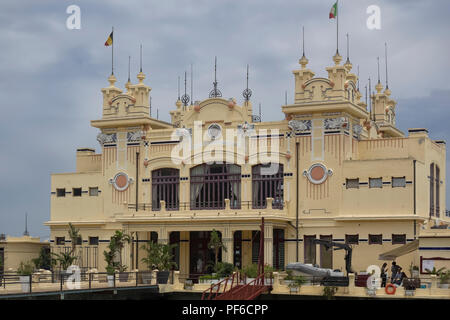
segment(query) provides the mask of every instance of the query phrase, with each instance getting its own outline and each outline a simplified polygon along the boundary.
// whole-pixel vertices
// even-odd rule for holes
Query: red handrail
[[[232,273],[234,274],[230,277],[228,277],[215,284],[212,284],[210,288],[203,291],[202,296],[202,300],[211,300],[215,298],[220,292],[221,285],[224,283],[224,288],[222,292],[223,293],[225,293],[228,285],[228,281],[231,279],[231,283],[229,291],[233,289],[235,285],[235,278],[236,280],[236,285],[240,284],[239,283],[238,279],[241,277],[237,277],[238,273]],[[216,287],[218,288],[214,291],[215,286]],[[208,294],[208,296],[204,295]]]

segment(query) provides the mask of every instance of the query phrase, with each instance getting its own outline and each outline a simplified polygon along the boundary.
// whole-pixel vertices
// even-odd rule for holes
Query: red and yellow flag
[[[109,46],[113,44],[113,31],[112,31],[105,43],[105,46]]]

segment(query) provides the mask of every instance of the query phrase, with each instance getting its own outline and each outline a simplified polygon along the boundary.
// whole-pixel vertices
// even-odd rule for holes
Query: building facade
[[[335,65],[327,68],[328,78],[315,77],[314,72],[307,68],[308,60],[303,56],[298,70],[293,71],[295,83],[295,99],[293,104],[281,106],[284,120],[263,122],[254,114],[247,89],[243,105],[238,105],[235,99],[223,99],[216,83],[207,100],[190,103],[186,97],[179,98],[172,112],[170,124],[151,117],[149,101],[151,88],[144,83],[145,75],[140,71],[137,84],[126,83],[124,91],[116,87],[114,74],[109,77],[109,86],[103,89],[102,119],[90,121],[92,126],[99,129],[98,140],[102,152],[97,154],[93,148],[79,148],[76,154],[76,171],[72,173],[56,173],[51,175],[51,216],[46,225],[50,226],[52,250],[63,250],[68,244],[68,222],[80,229],[80,266],[104,271],[103,252],[115,230],[123,230],[133,238],[122,253],[129,270],[144,269],[142,244],[148,241],[177,244],[174,254],[181,278],[193,277],[209,272],[214,255],[207,247],[212,229],[218,230],[227,249],[221,252],[220,259],[241,268],[258,260],[260,218],[265,217],[264,261],[282,271],[288,262],[316,263],[323,267],[345,270],[344,252],[328,250],[311,242],[313,238],[345,242],[353,246],[353,269],[358,272],[365,271],[368,266],[383,264],[378,258],[380,254],[418,239],[421,231],[449,221],[445,213],[446,142],[430,140],[427,129],[410,129],[407,136],[396,127],[396,103],[389,90],[378,81],[375,94],[370,95],[368,106],[359,90],[357,78],[349,61],[342,65],[338,53],[333,58]],[[419,258],[415,252],[398,258],[400,265],[419,264]]]

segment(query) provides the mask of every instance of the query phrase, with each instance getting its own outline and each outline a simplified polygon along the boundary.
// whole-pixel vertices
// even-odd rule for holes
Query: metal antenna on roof
[[[129,56],[128,71],[128,82],[130,82],[130,68],[131,56]]]
[[[142,72],[142,43],[140,46],[140,72]]]
[[[250,90],[249,87],[249,65],[247,64],[246,82],[246,88],[243,92],[243,96],[246,102],[248,102],[252,94],[251,88]]]
[[[259,103],[259,116],[261,122],[262,120],[262,116],[261,107],[261,103]]]
[[[181,100],[184,106],[184,109],[187,106],[190,100],[189,94],[188,96],[187,93],[187,73],[185,70],[184,87],[185,89],[184,94],[181,98]]]
[[[180,100],[180,78],[178,75],[178,99],[176,100]]]
[[[217,76],[216,78],[217,72],[217,57],[215,57],[214,75],[213,89],[210,92],[209,97],[212,98],[218,97],[222,97],[222,94],[218,88],[217,90]]]
[[[360,81],[359,77],[360,79],[359,65],[357,67],[357,75],[358,79],[357,84],[357,89],[359,93],[360,87]]]
[[[377,57],[377,61],[378,75],[378,83],[380,83],[380,70],[379,61],[379,57]]]
[[[29,233],[27,227],[27,214],[26,212],[25,219],[25,230],[23,234],[25,236],[29,236]]]
[[[388,86],[388,65],[387,50],[387,43],[385,43],[385,59],[386,75],[386,89],[390,88]]]
[[[193,65],[191,62],[191,104],[192,106],[194,101],[193,92]]]

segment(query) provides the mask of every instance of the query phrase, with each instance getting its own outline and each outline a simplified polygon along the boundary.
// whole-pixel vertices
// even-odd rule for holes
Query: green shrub
[[[220,278],[225,278],[231,276],[235,268],[233,264],[232,263],[222,262],[218,262],[216,266],[215,271],[219,277]]]
[[[256,264],[250,264],[252,265],[248,265],[243,268],[242,271],[248,278],[256,278],[258,275],[258,265]]]
[[[21,276],[27,276],[32,275],[32,274],[34,271],[34,267],[32,262],[21,262],[18,269],[17,270],[17,274]]]

